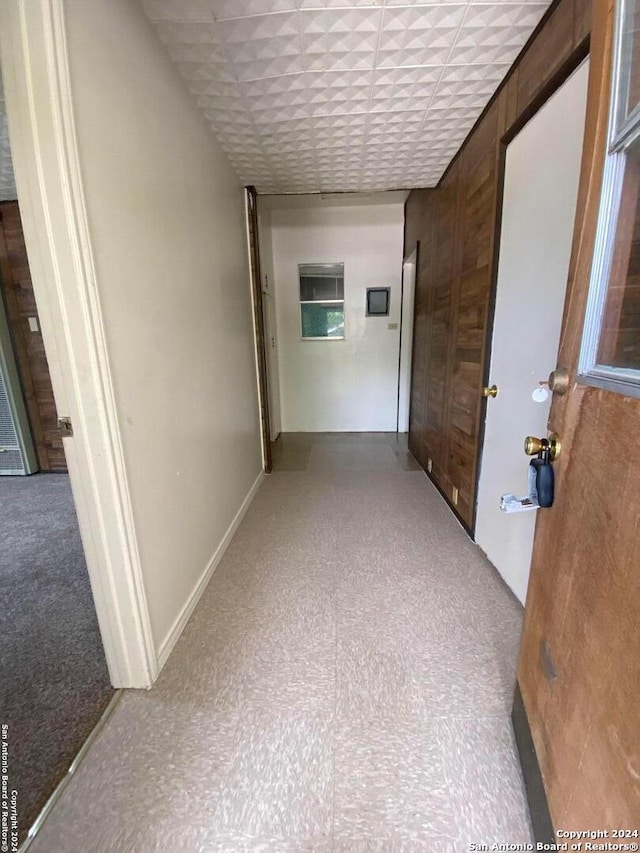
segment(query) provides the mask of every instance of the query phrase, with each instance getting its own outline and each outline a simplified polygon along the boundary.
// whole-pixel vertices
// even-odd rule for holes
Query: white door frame
[[[415,289],[417,273],[416,267],[418,250],[416,246],[411,253],[403,259],[401,297],[401,310],[398,389],[397,424],[397,433],[408,433],[409,427],[409,417],[411,382],[415,296]]]
[[[0,3],[0,51],[6,104],[17,187],[32,278],[58,413],[72,417],[74,436],[63,440],[95,604],[111,680],[115,687],[150,687],[158,674],[158,663],[152,635],[137,543],[94,264],[77,150],[65,31],[63,0],[13,0]]]

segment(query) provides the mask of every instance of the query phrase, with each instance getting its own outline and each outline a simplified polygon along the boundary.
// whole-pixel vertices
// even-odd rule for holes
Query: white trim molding
[[[158,660],[159,668],[162,669],[207,586],[212,576],[266,476],[265,471],[261,471],[253,484],[216,550],[165,638],[162,642],[158,654]]]
[[[117,687],[150,687],[159,672],[142,575],[96,277],[77,148],[65,33],[63,0],[14,0],[0,4],[0,50],[8,120],[18,193],[32,277],[58,413],[72,417],[74,436],[65,440],[65,449],[97,614],[112,683]]]

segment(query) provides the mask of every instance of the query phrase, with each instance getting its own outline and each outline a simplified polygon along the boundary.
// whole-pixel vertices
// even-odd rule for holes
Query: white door
[[[398,408],[398,420],[397,431],[401,433],[408,433],[409,427],[409,412],[413,332],[415,286],[417,253],[415,249],[403,262],[402,285],[402,314],[399,371]]]
[[[500,510],[500,496],[505,493],[527,494],[528,457],[522,451],[525,435],[546,436],[550,397],[537,403],[531,395],[555,368],[571,250],[584,128],[589,61],[585,61],[514,139],[507,148],[496,302],[489,383],[498,385],[499,395],[488,402],[478,495],[475,539],[521,602],[525,603],[537,511],[507,514]]]
[[[267,359],[267,372],[269,399],[270,440],[275,441],[281,432],[280,411],[280,399],[277,342],[277,335],[275,301],[273,297],[263,289],[263,310],[265,330],[265,343]]]

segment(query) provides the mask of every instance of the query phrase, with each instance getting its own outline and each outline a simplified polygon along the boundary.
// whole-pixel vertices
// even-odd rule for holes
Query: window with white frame
[[[617,4],[613,80],[607,154],[604,170],[602,192],[587,308],[579,364],[579,381],[640,398],[640,8],[634,0],[623,0]]]
[[[305,340],[325,340],[345,339],[344,290],[344,263],[316,263],[314,264],[302,264],[298,265],[300,306],[301,338]]]

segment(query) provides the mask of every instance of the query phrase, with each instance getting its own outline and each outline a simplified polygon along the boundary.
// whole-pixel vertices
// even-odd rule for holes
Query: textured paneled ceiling
[[[367,191],[434,186],[546,9],[549,2],[421,2],[417,0],[142,0],[143,6],[244,183],[255,184],[260,193]]]
[[[0,79],[0,200],[14,200],[17,198],[12,160],[9,140],[3,87],[1,77]]]

